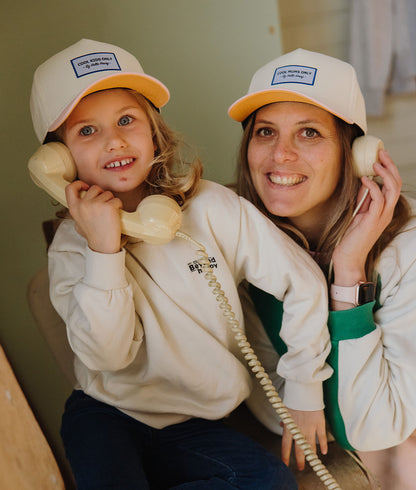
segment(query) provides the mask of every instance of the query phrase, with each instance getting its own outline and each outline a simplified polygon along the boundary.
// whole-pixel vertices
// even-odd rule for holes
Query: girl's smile
[[[111,162],[107,165],[104,167],[107,169],[122,169],[122,168],[132,164],[134,160],[133,158],[127,158],[129,159],[118,160]]]

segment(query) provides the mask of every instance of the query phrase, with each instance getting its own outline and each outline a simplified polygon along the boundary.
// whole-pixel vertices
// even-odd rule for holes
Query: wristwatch
[[[369,282],[360,281],[355,285],[351,287],[347,287],[337,286],[331,283],[330,293],[331,299],[338,301],[354,304],[352,305],[357,306],[373,301],[375,298],[375,283]]]

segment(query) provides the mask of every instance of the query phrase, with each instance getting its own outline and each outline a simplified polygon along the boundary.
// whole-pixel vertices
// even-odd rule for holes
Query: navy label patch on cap
[[[110,52],[102,52],[96,53],[87,54],[71,60],[71,63],[76,74],[77,78],[90,74],[102,71],[113,70],[121,71],[121,69],[115,54]]]
[[[316,77],[317,69],[312,67],[305,66],[299,65],[288,65],[280,67],[275,70],[271,84],[275,85],[283,83],[298,83],[302,84],[313,85]]]

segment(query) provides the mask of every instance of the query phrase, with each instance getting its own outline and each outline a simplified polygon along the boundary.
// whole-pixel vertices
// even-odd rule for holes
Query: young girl
[[[65,188],[70,217],[62,222],[49,249],[50,296],[55,307],[66,323],[68,339],[75,354],[75,370],[78,382],[65,407],[61,434],[79,488],[232,489],[296,489],[294,477],[282,463],[254,442],[226,427],[222,420],[250,395],[252,384],[245,362],[227,321],[201,270],[195,244],[178,238],[160,246],[121,236],[119,210],[132,211],[149,194],[166,194],[182,205],[182,232],[206,247],[210,263],[239,321],[242,315],[236,286],[245,279],[285,302],[285,313],[281,332],[290,347],[279,366],[279,372],[287,380],[286,401],[298,409],[307,389],[309,402],[319,411],[323,408],[322,383],[333,371],[324,363],[330,347],[326,321],[326,289],[322,274],[307,254],[269,221],[254,206],[221,185],[199,179],[201,171],[197,163],[186,172],[178,168],[177,141],[158,111],[170,96],[164,84],[144,73],[137,60],[119,47],[83,39],[44,62],[34,75],[31,104],[34,126],[40,142],[57,140],[67,145],[75,161],[78,179]]]
[[[416,315],[416,202],[400,194],[402,181],[397,169],[386,151],[375,152],[367,173],[359,178],[354,167],[352,145],[356,138],[367,131],[365,106],[353,66],[340,60],[299,48],[268,63],[254,74],[248,93],[236,101],[229,109],[230,116],[243,123],[244,131],[240,152],[238,190],[315,258],[327,276],[331,298],[329,316],[332,350],[328,361],[334,369],[334,375],[325,383],[326,413],[331,429],[339,443],[349,449],[357,449],[367,466],[381,483],[383,489],[407,490],[414,488],[416,475],[414,463],[409,462],[416,457],[416,439],[412,435],[416,428],[416,347],[414,330]],[[276,329],[283,306],[274,298],[251,285],[245,303],[248,335],[265,366],[272,372],[285,349]],[[253,396],[249,403],[255,413],[271,430],[280,430],[261,397]],[[282,457],[285,462],[289,458],[291,443],[290,434],[285,433]],[[357,204],[363,199],[365,188],[369,194],[357,213]],[[284,382],[276,377],[275,382],[279,388]],[[367,177],[370,173],[376,176],[374,181]],[[259,313],[264,329],[255,313]]]

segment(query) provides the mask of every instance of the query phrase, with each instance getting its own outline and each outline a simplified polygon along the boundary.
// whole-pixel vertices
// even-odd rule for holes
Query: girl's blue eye
[[[94,130],[92,126],[86,126],[82,128],[81,127],[80,134],[83,136],[88,136],[93,134],[94,132]]]
[[[132,117],[125,115],[120,118],[119,123],[120,126],[125,126],[131,123],[133,119]]]

